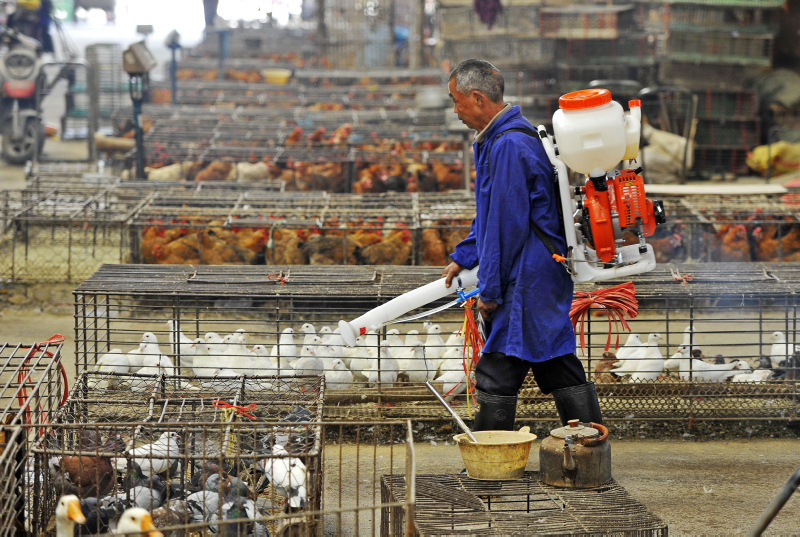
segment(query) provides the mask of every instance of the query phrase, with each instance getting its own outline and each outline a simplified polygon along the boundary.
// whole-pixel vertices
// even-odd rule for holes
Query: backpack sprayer
[[[568,93],[559,99],[560,108],[553,116],[554,137],[548,134],[543,126],[537,127],[538,135],[555,170],[559,208],[568,252],[557,253],[548,245],[554,259],[562,264],[576,282],[593,282],[626,277],[652,270],[656,264],[654,250],[644,240],[655,232],[656,225],[665,223],[666,217],[662,201],[646,199],[641,168],[612,171],[620,161],[632,161],[638,156],[641,124],[641,101],[629,101],[630,114],[626,115],[621,105],[612,100],[608,90],[598,88]],[[350,322],[339,321],[339,330],[346,344],[353,346],[358,336],[388,323],[407,312],[456,292],[459,298],[439,308],[413,317],[417,318],[435,313],[466,300],[476,292],[466,294],[463,290],[477,284],[477,267],[462,272],[452,281],[456,284],[447,289],[441,279],[402,295],[372,310]],[[583,187],[570,187],[567,168],[588,176]],[[638,244],[623,246],[623,234],[630,230],[638,239]]]

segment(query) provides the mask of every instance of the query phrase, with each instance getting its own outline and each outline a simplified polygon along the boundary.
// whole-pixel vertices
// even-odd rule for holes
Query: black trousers
[[[523,384],[529,370],[532,370],[535,379],[540,389],[544,394],[548,394],[555,390],[587,383],[585,372],[579,359],[572,353],[541,362],[533,363],[497,352],[483,354],[477,364],[475,372],[476,387],[483,392],[494,395],[507,396],[516,396]]]

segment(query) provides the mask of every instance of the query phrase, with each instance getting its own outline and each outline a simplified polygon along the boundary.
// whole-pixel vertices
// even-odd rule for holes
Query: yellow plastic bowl
[[[262,70],[262,75],[266,83],[272,84],[281,85],[287,84],[292,74],[291,70],[285,69],[279,69],[266,69]]]
[[[531,447],[537,436],[529,432],[529,427],[524,427],[518,431],[472,431],[479,443],[472,442],[465,433],[454,436],[454,440],[458,443],[464,464],[469,477],[481,480],[508,480],[522,477],[528,460]]]

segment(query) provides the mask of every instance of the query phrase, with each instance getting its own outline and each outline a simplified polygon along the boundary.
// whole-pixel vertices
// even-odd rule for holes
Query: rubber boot
[[[565,426],[570,419],[578,419],[583,423],[588,423],[592,422],[602,424],[603,419],[594,382],[590,382],[585,384],[559,389],[552,392],[555,402],[556,408],[562,423]]]
[[[502,396],[489,394],[476,389],[476,401],[479,407],[476,411],[472,431],[500,430],[514,430],[514,426],[517,404],[517,396]]]

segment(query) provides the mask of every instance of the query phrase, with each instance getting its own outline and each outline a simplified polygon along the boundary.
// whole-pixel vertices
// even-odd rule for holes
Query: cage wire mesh
[[[501,481],[483,481],[459,475],[417,475],[414,493],[415,502],[414,535],[477,535],[558,534],[579,535],[596,533],[600,527],[605,534],[632,536],[660,536],[668,534],[667,524],[632,497],[614,480],[596,488],[580,490],[555,487],[541,483],[538,472],[525,472],[521,479]],[[396,476],[386,476],[381,479],[382,493],[386,502],[402,502],[410,492]],[[410,529],[404,522],[402,507],[386,508],[395,512],[392,525],[383,527],[382,535],[400,535]]]
[[[374,307],[440,276],[439,270],[416,267],[314,267],[197,267],[189,270],[179,267],[105,267],[75,290],[77,370],[99,370],[108,349],[136,346],[146,331],[162,346],[148,346],[146,353],[166,353],[183,375],[200,374],[219,363],[204,354],[194,355],[189,343],[195,341],[211,355],[228,352],[225,358],[238,360],[233,368],[246,375],[312,370],[325,375],[328,381],[327,415],[343,419],[411,418],[429,421],[444,418],[444,412],[423,387],[424,380],[432,380],[466,417],[470,411],[464,400],[466,381],[462,339],[455,333],[463,328],[464,309],[452,308],[429,317],[395,325],[364,335],[362,345],[347,349],[331,330],[340,319],[351,320]],[[796,359],[791,346],[796,334],[796,303],[793,290],[799,275],[792,264],[731,264],[661,265],[654,271],[635,279],[640,315],[628,323],[641,340],[630,339],[625,372],[612,373],[613,357],[602,355],[610,332],[606,319],[589,318],[583,328],[586,348],[579,354],[590,377],[596,379],[605,416],[609,419],[690,420],[715,419],[797,419]],[[520,419],[553,420],[556,415],[553,399],[541,393],[530,376],[520,395]],[[721,365],[678,354],[688,325],[695,331],[688,353],[699,352],[710,362],[721,355]],[[244,349],[236,331],[247,333],[246,344],[254,350]],[[656,334],[651,348],[645,347],[650,333]],[[575,340],[581,346],[580,326]],[[432,309],[447,300],[427,305]],[[622,333],[620,345],[629,337]]]
[[[29,432],[37,430],[25,428],[24,424],[39,427],[50,422],[57,411],[66,393],[67,387],[61,369],[61,343],[46,342],[38,345],[13,344],[5,343],[0,346],[0,402],[2,421],[0,427],[0,535],[14,535],[23,530],[25,517],[23,500],[26,466],[26,443]]]
[[[188,534],[285,535],[330,535],[378,534],[381,523],[393,523],[391,508],[413,509],[413,499],[386,503],[378,487],[381,474],[400,475],[400,486],[414,481],[414,454],[409,422],[330,423],[322,430],[316,424],[250,420],[234,411],[223,421],[190,423],[173,421],[141,423],[53,423],[40,429],[42,434],[29,445],[29,481],[24,498],[27,512],[26,530],[39,535],[58,521],[57,501],[63,493],[77,492],[86,521],[84,530],[124,532],[120,515],[127,506],[138,505],[150,512],[155,526],[166,535]],[[291,454],[282,449],[281,436],[303,436],[302,450]],[[315,445],[327,445],[325,456]]]

